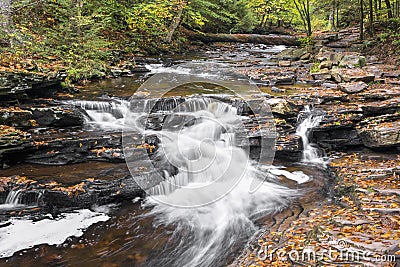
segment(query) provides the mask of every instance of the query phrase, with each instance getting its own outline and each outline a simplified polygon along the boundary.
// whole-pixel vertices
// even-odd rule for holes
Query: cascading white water
[[[16,205],[15,206],[19,204],[21,196],[21,190],[11,190],[7,196],[6,201],[5,199],[5,204],[14,205]]]
[[[118,129],[123,125],[131,130],[135,129],[144,135],[157,135],[161,141],[158,151],[167,160],[178,169],[178,174],[172,175],[165,170],[164,176],[165,180],[147,191],[149,195],[144,205],[152,209],[146,216],[154,216],[154,225],[175,226],[173,237],[179,239],[179,245],[165,250],[155,259],[150,261],[148,266],[218,266],[228,257],[231,249],[239,246],[257,230],[254,219],[284,208],[290,204],[290,200],[298,195],[297,191],[286,188],[274,182],[266,182],[266,177],[270,181],[275,177],[273,173],[256,169],[245,151],[237,146],[235,140],[235,133],[242,131],[242,118],[237,115],[237,110],[231,106],[206,97],[176,98],[160,101],[156,99],[143,101],[144,113],[129,114],[130,118],[122,120],[116,118],[105,122],[103,117],[94,115],[90,112],[111,114],[116,107],[129,108],[129,103],[114,105],[108,102],[82,101],[73,103],[85,109],[91,117],[90,123],[103,128],[106,123],[109,128]],[[142,119],[147,116],[148,112],[167,114],[163,122],[163,129],[159,131],[146,129]],[[294,178],[287,172],[290,179],[297,179],[298,183],[307,182],[309,178],[301,174],[293,173]],[[257,191],[252,192],[252,185],[255,179],[264,181]]]
[[[67,101],[67,103],[75,105],[80,107],[84,109],[88,116],[87,120],[87,124],[99,126],[103,129],[122,129],[124,121],[124,117],[129,108],[129,101],[118,99],[112,99],[109,101],[87,101],[83,100],[77,101]]]
[[[42,190],[38,190],[34,195],[34,199],[33,197],[29,202],[28,204],[26,200],[23,203],[23,198],[24,190],[18,189],[16,190],[11,190],[8,194],[4,203],[5,204],[0,204],[0,210],[7,210],[16,208],[20,207],[33,206],[37,206],[43,194]]]
[[[149,262],[147,266],[219,266],[229,255],[234,248],[241,245],[243,241],[254,233],[257,227],[253,223],[255,216],[260,216],[275,212],[289,205],[290,199],[298,195],[297,191],[288,189],[273,182],[263,182],[256,192],[251,191],[254,179],[266,180],[266,172],[262,172],[256,169],[244,150],[235,145],[235,131],[241,130],[241,119],[235,108],[226,104],[200,99],[190,100],[200,102],[196,104],[190,102],[176,108],[176,112],[171,114],[170,120],[165,120],[164,131],[151,131],[140,129],[145,133],[159,136],[161,142],[159,150],[171,164],[178,168],[179,172],[176,176],[165,175],[165,181],[149,190],[149,195],[144,204],[152,208],[146,216],[154,216],[155,225],[175,226],[173,237],[179,238],[179,244],[165,251],[155,259]],[[186,124],[182,127],[173,127],[174,116],[187,117]]]
[[[304,108],[303,114],[306,114],[307,117],[299,124],[297,128],[296,133],[298,135],[302,138],[303,146],[303,150],[302,161],[311,163],[322,164],[325,162],[320,156],[318,148],[310,142],[309,137],[310,129],[317,127],[323,119],[323,115],[315,115],[312,111],[308,105]]]
[[[162,64],[148,64],[144,66],[147,68],[145,69],[151,70],[149,71],[153,74],[160,73],[170,73],[172,72],[180,74],[189,74],[191,70],[183,67],[179,67],[175,68],[166,67]]]
[[[20,201],[21,200],[22,192],[22,191],[18,189],[19,190],[11,190],[8,194],[4,203],[0,205],[0,210],[6,210],[13,209],[18,207],[23,206]]]

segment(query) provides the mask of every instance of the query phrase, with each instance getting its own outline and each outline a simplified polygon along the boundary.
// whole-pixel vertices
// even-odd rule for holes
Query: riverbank
[[[400,108],[399,66],[379,61],[376,56],[356,52],[360,46],[355,42],[357,35],[356,31],[352,36],[316,47],[315,62],[309,69],[317,85],[310,90],[302,90],[311,94],[305,99],[314,99],[314,108],[324,110],[326,114],[319,125],[312,129],[312,140],[325,149],[332,160],[328,165],[333,180],[326,199],[304,205],[301,209],[295,208],[283,215],[277,214],[274,218],[261,222],[261,231],[231,266],[291,266],[295,265],[328,266],[397,266],[400,257],[399,240],[399,178],[400,159],[398,155],[400,126],[398,115]],[[286,57],[285,50],[281,60],[292,60],[281,64],[296,65],[298,49]]]

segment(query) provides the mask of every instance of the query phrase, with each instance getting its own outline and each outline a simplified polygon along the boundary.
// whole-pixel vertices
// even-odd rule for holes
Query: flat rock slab
[[[8,72],[0,72],[0,103],[6,104],[11,103],[17,103],[17,104],[21,101],[33,99],[37,97],[52,97],[55,93],[64,91],[60,83],[65,79],[66,75],[66,71],[62,71],[52,76],[48,75],[32,73],[14,72],[16,73]]]
[[[365,146],[374,148],[377,147],[381,147],[400,146],[400,120],[393,122],[387,122],[379,123],[374,125],[373,123],[365,125],[366,126],[361,127],[357,130],[359,135]]]
[[[339,89],[344,92],[349,94],[358,93],[363,91],[368,88],[368,86],[365,82],[359,81],[359,82],[341,83],[339,85]]]
[[[354,55],[346,55],[346,57],[345,55],[341,61],[340,60],[339,67],[353,68],[358,67],[362,67],[366,65],[366,60],[364,56]]]
[[[375,79],[375,74],[362,69],[347,69],[334,68],[331,72],[332,77],[339,83],[344,82],[355,82],[362,81],[366,83],[373,82]]]

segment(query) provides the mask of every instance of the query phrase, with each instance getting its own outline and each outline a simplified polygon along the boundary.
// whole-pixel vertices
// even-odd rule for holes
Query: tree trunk
[[[360,0],[360,28],[360,40],[363,40],[364,38],[364,13],[363,0]]]
[[[341,1],[337,0],[336,13],[336,26],[338,30],[339,28],[339,10],[340,2]]]
[[[262,17],[259,24],[259,28],[262,28],[263,26],[266,14],[264,13],[262,16]]]
[[[307,36],[311,36],[312,35],[311,18],[310,11],[309,0],[294,0],[294,3],[297,10],[300,16],[303,23],[305,29],[307,33]]]
[[[388,16],[388,18],[393,18],[393,14],[391,8],[390,0],[385,0],[386,7]]]
[[[167,35],[165,39],[165,40],[167,43],[171,43],[172,42],[172,38],[176,30],[180,24],[181,22],[184,9],[184,6],[182,6],[179,10],[177,15],[174,18],[169,28],[168,34]]]
[[[373,11],[373,0],[369,0],[369,9],[370,25],[370,32],[372,37],[374,34],[374,27],[373,22],[374,24]]]
[[[311,36],[312,35],[312,31],[311,20],[309,0],[306,0],[306,5],[305,10],[306,10],[307,26],[307,36]]]
[[[1,0],[0,3],[0,36],[1,42],[9,46],[12,46],[12,38],[8,36],[10,35],[12,31],[11,26],[12,28],[12,17],[11,19],[12,11],[12,0]]]
[[[337,1],[333,0],[332,1],[331,8],[330,17],[329,15],[330,28],[331,26],[331,31],[335,31],[335,8],[336,4],[335,2]]]

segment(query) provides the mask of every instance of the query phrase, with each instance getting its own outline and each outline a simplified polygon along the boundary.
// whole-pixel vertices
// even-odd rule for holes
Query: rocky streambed
[[[162,60],[144,60],[134,67],[116,66],[113,72],[114,79],[94,82],[73,95],[61,89],[62,73],[52,78],[12,74],[2,75],[3,82],[0,115],[0,162],[1,166],[0,201],[6,205],[0,211],[3,223],[2,228],[8,231],[14,217],[42,221],[49,216],[63,218],[73,210],[87,211],[100,222],[81,234],[67,233],[65,237],[79,236],[65,241],[61,238],[57,246],[40,245],[12,255],[11,249],[3,254],[2,265],[62,264],[71,266],[84,262],[88,266],[114,266],[157,264],[155,258],[165,259],[169,255],[179,256],[180,252],[168,249],[185,237],[185,231],[176,232],[171,225],[156,224],[158,214],[146,216],[151,210],[132,203],[132,199],[145,197],[145,193],[136,181],[150,181],[149,188],[160,182],[160,173],[168,172],[174,174],[174,167],[162,165],[150,170],[145,160],[135,160],[133,166],[126,167],[120,123],[133,89],[151,75],[168,71],[169,66],[192,59],[227,64],[252,79],[259,87],[262,93],[259,97],[266,99],[271,109],[277,133],[275,161],[274,165],[283,167],[274,173],[279,183],[303,193],[282,211],[255,216],[254,225],[247,225],[243,235],[232,232],[227,233],[240,236],[235,244],[211,263],[215,265],[269,266],[273,263],[283,267],[295,264],[333,265],[344,262],[341,258],[298,261],[286,257],[269,259],[259,252],[265,249],[301,250],[308,244],[319,253],[324,248],[341,249],[332,241],[345,240],[348,250],[369,251],[369,258],[351,261],[377,265],[372,259],[379,255],[395,255],[394,260],[385,262],[390,265],[397,260],[399,229],[398,193],[400,128],[399,117],[400,81],[399,66],[388,65],[371,56],[361,54],[355,37],[357,32],[352,29],[321,37],[314,48],[288,48],[283,46],[214,44],[206,48],[204,52]],[[265,132],[257,127],[259,118],[248,112],[245,103],[236,102],[219,87],[195,83],[175,90],[159,100],[148,121],[148,128],[156,130],[162,127],[166,115],[162,111],[184,102],[199,92],[236,108],[239,115],[244,117],[244,129],[250,141],[250,154],[256,155],[259,142]],[[136,133],[131,140],[130,155],[143,155],[155,156],[160,144],[157,138],[145,138]],[[19,251],[37,244],[33,243],[14,251]],[[304,151],[313,156],[305,160]]]

